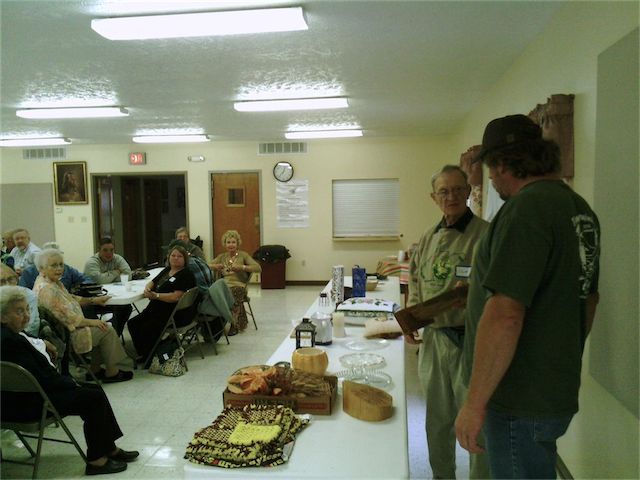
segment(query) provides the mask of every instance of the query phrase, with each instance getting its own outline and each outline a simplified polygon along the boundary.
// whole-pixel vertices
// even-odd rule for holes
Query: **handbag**
[[[163,354],[168,357],[162,364],[158,355],[154,356],[148,371],[153,374],[157,374],[165,376],[176,377],[183,375],[186,371],[183,361],[184,352],[184,348],[177,348],[169,358],[167,354]]]
[[[139,268],[134,270],[131,273],[131,280],[139,280],[144,279],[150,276],[150,273],[143,269]]]
[[[78,296],[83,297],[92,297],[103,296],[107,294],[107,290],[103,288],[100,284],[94,283],[85,283],[83,284],[76,284],[71,287],[71,293]]]

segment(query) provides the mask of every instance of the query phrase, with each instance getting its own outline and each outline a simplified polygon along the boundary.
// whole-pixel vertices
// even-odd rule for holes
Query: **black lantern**
[[[308,318],[303,318],[302,322],[295,327],[296,349],[304,347],[315,347],[316,326],[310,322]]]

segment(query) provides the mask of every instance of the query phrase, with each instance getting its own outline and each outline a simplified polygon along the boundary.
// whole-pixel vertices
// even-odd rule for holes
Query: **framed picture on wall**
[[[59,205],[88,204],[87,185],[86,162],[53,162],[54,176],[55,203]]]

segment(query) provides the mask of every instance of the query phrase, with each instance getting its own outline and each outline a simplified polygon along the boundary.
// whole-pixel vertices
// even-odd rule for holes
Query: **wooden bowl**
[[[292,355],[292,367],[296,370],[300,370],[322,376],[326,371],[328,364],[328,358],[325,351],[314,347],[303,347],[294,351]]]
[[[376,288],[378,284],[378,280],[375,278],[367,278],[366,285],[366,291],[374,291]]]

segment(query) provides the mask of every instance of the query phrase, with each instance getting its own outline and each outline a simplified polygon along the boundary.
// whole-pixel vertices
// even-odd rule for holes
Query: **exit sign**
[[[132,165],[142,165],[146,164],[146,154],[143,152],[136,152],[134,153],[130,153],[129,156],[129,163]]]

